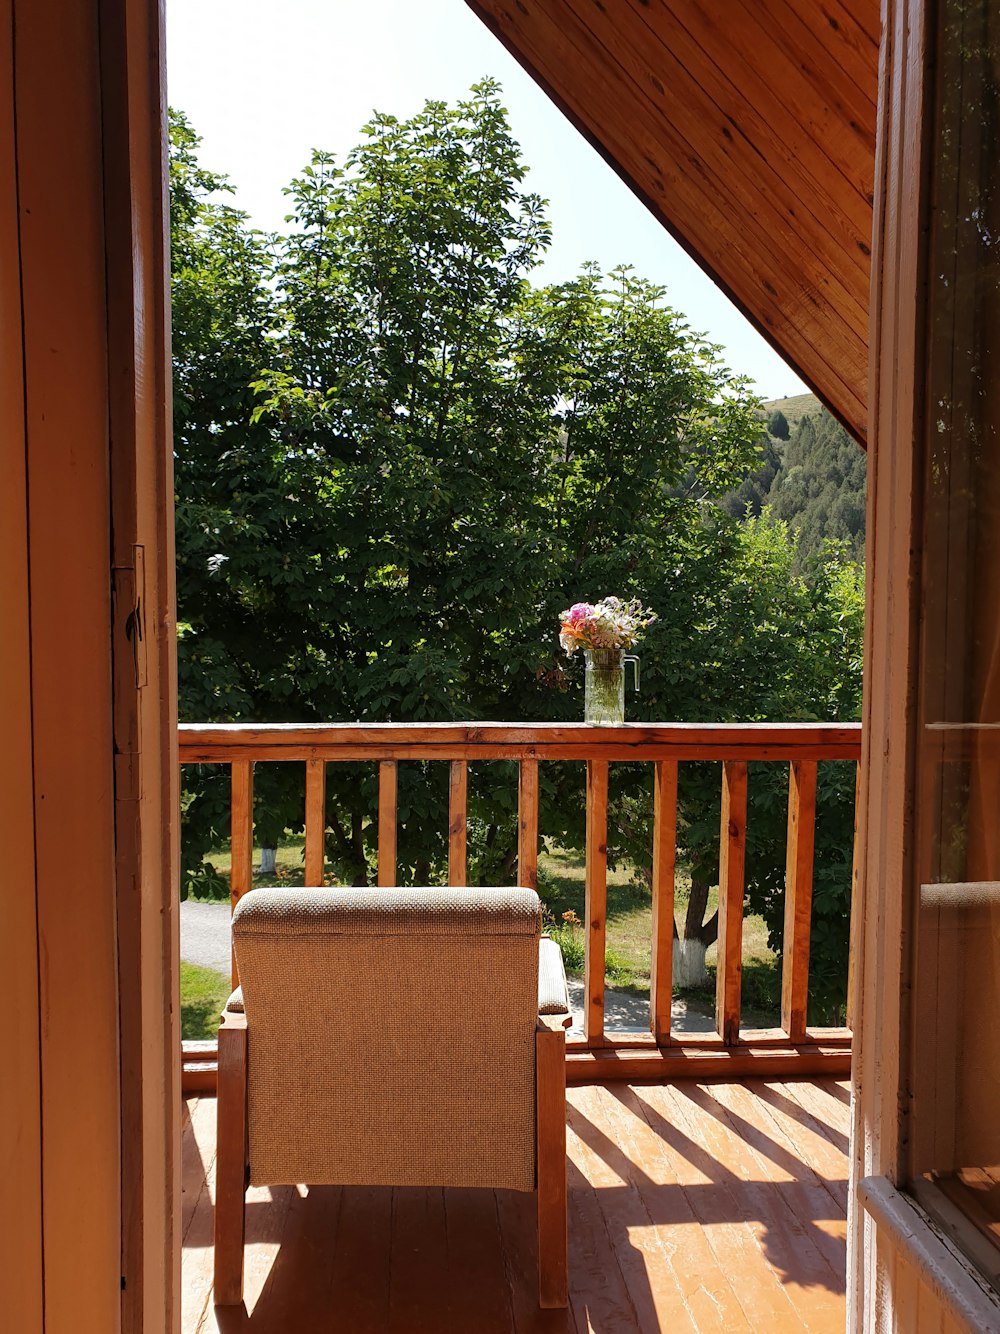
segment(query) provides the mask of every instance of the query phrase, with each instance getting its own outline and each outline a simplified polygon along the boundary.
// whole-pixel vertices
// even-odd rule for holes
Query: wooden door
[[[172,1224],[178,1189],[175,866],[175,709],[163,123],[162,14],[156,0],[63,0],[57,11],[29,0],[0,0],[0,450],[0,626],[0,729],[7,745],[0,778],[1,915],[0,978],[8,1023],[0,1106],[4,1209],[0,1213],[0,1309],[6,1326],[23,1334],[112,1334],[113,1330],[176,1330],[179,1255]]]

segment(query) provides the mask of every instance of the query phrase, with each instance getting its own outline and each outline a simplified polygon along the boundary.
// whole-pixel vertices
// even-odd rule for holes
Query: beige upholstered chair
[[[243,897],[233,917],[233,938],[241,985],[228,1004],[219,1033],[217,1197],[215,1232],[215,1302],[236,1305],[242,1300],[245,1190],[248,1184],[478,1186],[538,1191],[539,1297],[543,1306],[566,1305],[565,1027],[570,1021],[561,955],[555,942],[540,937],[540,901],[531,889],[464,889],[254,890]]]

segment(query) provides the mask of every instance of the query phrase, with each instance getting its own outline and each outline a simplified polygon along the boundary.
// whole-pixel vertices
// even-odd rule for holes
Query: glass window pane
[[[932,166],[932,223],[929,241],[927,428],[924,483],[923,604],[918,746],[916,847],[920,894],[917,916],[912,1147],[915,1176],[931,1183],[978,1228],[979,1239],[1000,1243],[1000,169],[1000,7],[988,0],[946,0],[939,9],[936,121]]]

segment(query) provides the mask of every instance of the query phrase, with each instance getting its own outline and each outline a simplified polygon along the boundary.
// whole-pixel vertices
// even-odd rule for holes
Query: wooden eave
[[[880,22],[878,0],[731,0],[710,6],[701,0],[466,0],[472,8],[670,232],[863,445],[867,435],[868,319],[876,108]]]

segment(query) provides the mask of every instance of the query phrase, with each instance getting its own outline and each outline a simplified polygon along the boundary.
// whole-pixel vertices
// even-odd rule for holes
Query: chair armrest
[[[541,937],[539,944],[539,988],[538,1007],[540,1015],[558,1015],[564,1018],[564,1027],[571,1023],[570,1005],[565,973],[561,951],[557,942],[549,937]]]
[[[219,1033],[238,1031],[246,1032],[247,1026],[245,1012],[226,1009],[221,1016]]]

